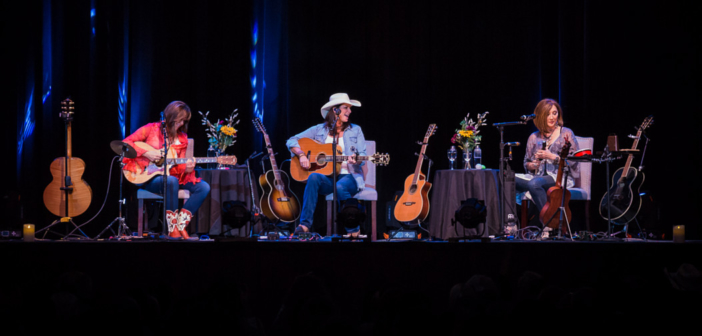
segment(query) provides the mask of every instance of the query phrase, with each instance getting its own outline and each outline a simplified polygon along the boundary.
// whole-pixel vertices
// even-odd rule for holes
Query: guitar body
[[[122,171],[126,180],[137,185],[147,182],[156,176],[163,175],[166,167],[163,159],[157,162],[149,162],[147,165],[139,167],[136,172],[128,171],[123,169]],[[134,142],[134,146],[149,151],[157,150],[145,142],[138,141]],[[167,158],[176,158],[177,156],[174,149],[170,147]],[[168,165],[169,170],[173,165]]]
[[[280,178],[277,186],[275,175],[273,170],[269,170],[264,174],[259,177],[259,181],[262,191],[262,195],[260,201],[260,206],[264,215],[271,221],[293,222],[299,218],[301,211],[300,203],[296,196],[289,188],[289,176],[283,171],[278,171]]]
[[[420,174],[416,186],[413,186],[414,175],[409,175],[405,182],[403,195],[398,200],[394,212],[395,218],[400,222],[412,222],[417,220],[424,221],[427,217],[430,209],[430,205],[428,197],[432,184],[426,181],[426,177],[424,174]]]
[[[608,194],[611,198],[611,214],[613,223],[623,225],[633,220],[637,215],[640,210],[641,205],[640,188],[646,178],[643,172],[639,172],[636,168],[630,167],[627,175],[623,181],[619,182],[623,174],[624,166],[615,172],[612,178],[612,185],[608,192],[603,197],[600,204],[600,214],[606,221],[608,212],[607,201]]]
[[[50,170],[53,177],[52,181],[45,189],[43,196],[44,202],[48,210],[53,214],[60,217],[75,217],[85,212],[88,208],[92,199],[92,191],[90,187],[82,178],[85,168],[85,163],[81,158],[69,157],[69,170],[68,174],[72,182],[72,189],[68,194],[68,214],[65,213],[65,198],[64,191],[60,189],[64,187],[65,157],[61,157],[55,159],[50,166]]]
[[[560,216],[559,210],[564,191],[565,193],[564,207],[567,223],[571,223],[572,216],[571,211],[568,205],[572,194],[568,190],[558,186],[553,186],[547,192],[547,197],[548,201],[542,209],[539,216],[540,219],[544,225],[555,230],[558,229]],[[567,233],[567,227],[565,220],[561,228],[562,233]]]
[[[328,176],[333,174],[332,156],[333,158],[332,144],[323,144],[311,139],[306,138],[302,138],[298,140],[301,149],[306,152],[310,152],[309,160],[310,162],[310,168],[306,169],[302,168],[299,161],[299,157],[296,156],[291,159],[291,166],[290,170],[292,178],[299,182],[307,181],[311,173],[319,173]],[[341,163],[336,163],[337,173],[340,171]],[[342,155],[341,151],[337,149],[337,155]]]

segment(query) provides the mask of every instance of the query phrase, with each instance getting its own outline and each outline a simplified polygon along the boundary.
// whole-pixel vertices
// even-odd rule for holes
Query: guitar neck
[[[347,161],[349,158],[353,158],[357,161],[365,161],[372,160],[373,157],[371,156],[365,156],[345,155],[337,155],[336,157],[336,161],[339,162]]]
[[[215,157],[193,157],[191,158],[171,158],[167,159],[167,164],[171,165],[174,164],[184,164],[188,161],[191,160],[195,160],[196,163],[217,163],[219,158]]]
[[[269,137],[267,133],[263,132],[264,137],[266,144],[272,168],[276,180],[280,180],[281,179],[277,165],[276,159],[275,158],[275,154],[272,148]]]
[[[423,163],[424,155],[426,151],[426,147],[428,146],[428,140],[429,136],[427,134],[424,139],[423,143],[416,166],[415,170],[412,185],[416,185],[419,178],[421,172],[421,168]]]
[[[627,160],[622,173],[619,180],[620,183],[625,181],[628,175],[629,169],[631,166],[634,156],[633,154],[629,154],[627,158]],[[637,149],[639,140],[640,137],[642,132],[641,128],[640,127],[635,138],[632,146],[632,150],[633,150]]]

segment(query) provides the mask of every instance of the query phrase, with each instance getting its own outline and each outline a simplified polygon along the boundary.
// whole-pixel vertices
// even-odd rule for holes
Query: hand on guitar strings
[[[143,156],[153,162],[160,160],[162,157],[161,151],[159,150],[154,150],[152,151],[148,151],[143,154]]]

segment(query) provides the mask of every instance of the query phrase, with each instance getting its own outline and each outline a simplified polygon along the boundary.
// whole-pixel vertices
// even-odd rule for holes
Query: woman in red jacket
[[[195,213],[209,193],[210,189],[209,184],[197,177],[194,170],[195,166],[194,160],[189,160],[186,164],[176,165],[170,168],[167,180],[168,190],[168,198],[165,202],[169,237],[175,239],[198,239],[189,237],[186,228]],[[140,173],[150,162],[157,161],[162,158],[163,134],[160,121],[145,125],[123,140],[134,147],[137,153],[137,159],[125,159],[125,170]],[[188,144],[187,127],[192,114],[188,105],[181,101],[173,101],[164,109],[164,115],[170,151],[175,153],[178,158],[184,158]],[[163,175],[159,175],[140,186],[144,189],[156,193],[163,193]],[[185,203],[182,209],[178,210],[178,189],[187,189],[190,193],[190,197]],[[137,141],[145,142],[156,150],[147,151],[133,144]]]

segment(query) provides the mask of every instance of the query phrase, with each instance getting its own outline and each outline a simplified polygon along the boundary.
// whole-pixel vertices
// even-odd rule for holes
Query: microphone
[[[533,119],[537,116],[535,114],[532,114],[528,115],[522,115],[520,119],[524,121],[528,121]]]
[[[332,109],[334,110],[335,114],[339,115],[340,114],[340,110],[341,109],[337,108]]]
[[[508,146],[512,147],[513,146],[520,146],[520,142],[506,142],[505,145]]]
[[[632,139],[639,139],[639,137],[629,134],[628,137]]]
[[[260,152],[255,151],[247,160],[251,160],[254,159],[259,156],[263,154],[263,152],[258,153]]]

